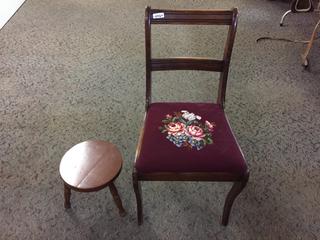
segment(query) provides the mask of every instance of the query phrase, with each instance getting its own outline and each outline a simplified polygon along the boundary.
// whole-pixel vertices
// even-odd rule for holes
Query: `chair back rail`
[[[177,70],[197,70],[210,71],[221,72],[223,69],[223,61],[211,59],[195,58],[165,58],[163,59],[151,59],[151,71]]]
[[[154,9],[147,7],[145,13],[145,35],[146,57],[146,112],[151,102],[151,91],[152,71],[181,70],[195,70],[221,72],[220,73],[217,103],[223,108],[224,107],[226,87],[231,55],[236,32],[238,12],[236,8],[229,10],[176,10]],[[181,58],[152,58],[151,51],[151,24],[174,24],[197,25],[228,25],[229,27],[228,34],[224,49],[223,59],[219,60],[208,58],[185,57]]]
[[[168,10],[154,9],[150,9],[151,19],[151,24],[185,24],[208,25],[231,25],[232,23],[233,15],[232,11],[224,10]]]

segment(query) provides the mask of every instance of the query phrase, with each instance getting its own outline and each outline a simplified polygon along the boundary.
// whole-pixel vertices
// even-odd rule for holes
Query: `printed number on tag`
[[[157,19],[164,18],[164,13],[163,12],[161,13],[154,13],[153,15],[153,19]]]

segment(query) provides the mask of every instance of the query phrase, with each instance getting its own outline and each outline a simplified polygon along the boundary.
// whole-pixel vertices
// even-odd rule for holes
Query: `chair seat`
[[[140,147],[135,165],[137,171],[141,173],[170,172],[208,172],[229,173],[239,175],[244,175],[247,171],[247,166],[241,150],[233,134],[223,110],[218,104],[208,103],[153,103],[149,107],[145,120],[143,134]]]

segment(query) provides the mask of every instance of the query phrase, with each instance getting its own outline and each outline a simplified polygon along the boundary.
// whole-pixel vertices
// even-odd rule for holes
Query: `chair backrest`
[[[230,60],[237,27],[238,12],[236,8],[229,10],[176,10],[154,9],[147,7],[145,11],[145,37],[146,59],[146,111],[151,103],[151,85],[152,71],[177,70],[196,70],[220,72],[218,95],[217,103],[224,107],[225,96]],[[196,25],[228,25],[229,27],[227,39],[225,45],[224,52],[222,61],[209,58],[197,58],[193,57],[183,58],[151,58],[151,24],[173,24]]]

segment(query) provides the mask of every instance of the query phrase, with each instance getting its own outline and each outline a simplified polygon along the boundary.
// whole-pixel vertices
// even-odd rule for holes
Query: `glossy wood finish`
[[[125,211],[123,207],[117,190],[113,182],[121,172],[122,162],[121,154],[115,145],[108,142],[91,140],[89,141],[83,142],[76,145],[66,152],[61,161],[60,166],[60,175],[64,182],[64,186],[65,208],[70,208],[71,206],[70,202],[71,190],[82,192],[88,192],[97,191],[108,186],[118,208],[121,216],[125,216]]]
[[[141,186],[140,181],[142,181],[142,180],[140,177],[142,176],[138,174],[135,168],[134,167],[133,175],[132,173],[133,179],[133,186],[136,198],[137,206],[137,212],[138,220],[138,224],[141,225],[143,221],[143,216],[142,199]]]
[[[248,175],[246,175],[242,181],[235,181],[233,185],[229,192],[225,201],[223,212],[222,221],[222,225],[226,226],[228,223],[230,213],[233,203],[236,198],[244,188],[246,185],[249,177],[249,173]]]
[[[85,190],[98,188],[110,181],[115,177],[121,168],[122,164],[122,158],[120,153],[117,148],[113,144],[102,141],[86,141],[76,145],[66,152],[61,161],[60,166],[60,174],[64,181],[69,185],[76,188]]]
[[[121,215],[122,217],[126,215],[126,213],[122,205],[122,203],[117,190],[113,182],[111,182],[108,184],[110,192],[111,193],[115,203],[119,210],[120,217]]]
[[[149,12],[151,15],[160,13],[164,13],[164,18],[153,18],[152,16],[150,20],[151,24],[182,24],[193,25],[191,24],[200,25],[231,25],[233,17],[233,12],[228,10],[180,10],[156,9],[151,9],[151,7]]]
[[[223,61],[216,60],[212,59],[196,58],[167,58],[163,59],[151,59],[151,71],[177,70],[195,70],[210,71],[221,72],[223,69]]]
[[[217,103],[224,107],[226,87],[227,87],[227,80],[230,62],[237,26],[237,16],[238,14],[237,9],[225,10],[170,10],[152,9],[147,6],[145,14],[145,40],[146,62],[146,112],[152,101],[151,97],[152,71],[175,70],[196,70],[220,72],[218,95]],[[184,58],[168,58],[156,59],[152,58],[151,43],[151,24],[184,24],[188,25],[192,24],[201,25],[229,25],[228,34],[224,49],[223,59],[219,60],[208,58],[198,58],[194,57]],[[153,14],[158,14],[163,13],[165,17],[158,19],[154,19]]]
[[[65,208],[70,208],[71,206],[70,200],[71,194],[71,189],[65,182],[64,185],[64,196],[65,200],[64,204]]]
[[[218,95],[217,103],[223,108],[225,100],[225,95],[229,68],[233,45],[235,37],[237,25],[237,9],[225,10],[171,10],[153,9],[147,7],[145,13],[145,33],[146,55],[146,113],[152,101],[151,97],[152,71],[177,70],[191,70],[214,71],[220,72]],[[181,24],[214,25],[228,25],[229,28],[222,61],[208,58],[175,58],[153,59],[151,53],[151,24]],[[245,186],[249,177],[249,172],[243,175],[239,175],[230,173],[208,172],[187,172],[162,172],[144,173],[138,172],[135,167],[132,174],[133,180],[133,186],[137,202],[138,225],[142,224],[143,220],[143,216],[141,186],[140,181],[207,181],[230,182],[234,183],[226,199],[223,212],[222,224],[227,225],[233,202]],[[143,140],[143,135],[144,129],[142,128],[139,138],[138,146],[136,152],[136,159],[139,157],[141,144]],[[157,19],[153,19],[153,14],[163,13],[163,18]]]
[[[224,49],[224,53],[223,57],[224,65],[223,70],[220,75],[219,81],[218,96],[217,103],[221,105],[222,108],[224,108],[226,90],[227,84],[227,80],[228,76],[231,57],[235,38],[238,21],[238,13],[237,9],[233,9],[232,12],[233,12],[232,19],[232,23],[229,27],[228,34]]]
[[[140,181],[188,181],[221,182],[233,182],[233,185],[228,194],[224,204],[223,213],[222,217],[221,224],[225,226],[228,224],[230,214],[233,203],[235,199],[245,187],[248,181],[249,177],[249,171],[244,175],[239,175],[228,173],[207,172],[203,173],[195,172],[182,173],[184,172],[170,173],[157,172],[153,173],[140,173],[134,168],[133,175],[133,185],[137,203],[137,209],[138,223],[140,226],[143,222],[143,216],[142,197],[141,186]]]
[[[148,181],[213,181],[213,180],[217,182],[232,181],[242,181],[244,177],[244,176],[235,175],[227,172],[213,172],[215,173],[209,172],[178,172],[173,174],[172,172],[155,172],[153,173],[148,173],[138,174],[139,176],[139,180]]]

